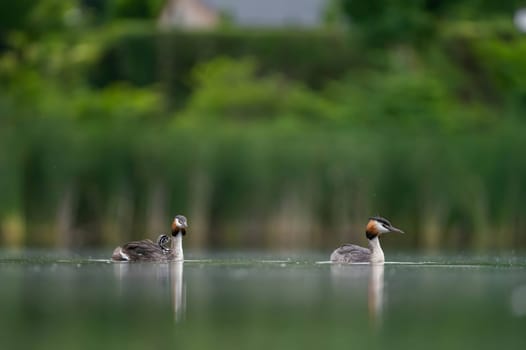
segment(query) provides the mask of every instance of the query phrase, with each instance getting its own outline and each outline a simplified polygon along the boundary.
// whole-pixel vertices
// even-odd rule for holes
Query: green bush
[[[522,108],[526,108],[526,82],[524,78],[526,75],[526,65],[523,60],[526,54],[526,39],[522,38],[520,39],[505,41],[496,39],[476,41],[473,46],[473,50],[479,60],[481,67],[494,88],[500,99],[505,99],[512,103],[517,104]]]
[[[425,46],[436,41],[436,34],[459,21],[467,20],[478,21],[484,24],[496,19],[504,19],[509,22],[517,9],[524,5],[520,0],[493,1],[489,0],[469,0],[465,1],[445,0],[438,1],[430,0],[371,0],[367,1],[339,0],[343,11],[352,28],[360,33],[367,45],[380,46],[398,44],[402,42]]]
[[[236,59],[246,57],[254,57],[262,71],[279,73],[289,79],[300,81],[311,87],[319,87],[329,80],[337,78],[352,65],[356,66],[362,63],[363,56],[349,45],[350,38],[343,33],[316,31],[253,31],[225,30],[206,32],[189,32],[179,31],[162,34],[149,30],[145,30],[118,36],[113,39],[103,52],[98,64],[94,65],[88,76],[95,86],[103,86],[115,81],[127,81],[139,85],[148,85],[159,81],[175,99],[189,95],[192,85],[189,74],[197,64],[209,61],[219,56]]]
[[[180,117],[201,125],[214,120],[223,122],[227,121],[242,122],[258,121],[283,122],[285,118],[290,121],[311,122],[318,122],[333,118],[335,106],[328,100],[298,82],[290,80],[279,74],[261,74],[254,60],[248,59],[235,59],[221,58],[195,67],[192,76],[194,94],[190,97]]]

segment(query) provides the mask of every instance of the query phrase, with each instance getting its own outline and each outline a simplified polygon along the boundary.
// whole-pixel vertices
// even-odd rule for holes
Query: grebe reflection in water
[[[339,297],[346,298],[354,291],[360,292],[367,288],[368,317],[371,323],[375,327],[379,327],[382,323],[384,304],[384,264],[360,264],[356,265],[338,264],[331,264],[331,276],[332,284],[338,294]],[[365,283],[367,280],[367,286]]]
[[[180,261],[171,262],[140,264],[113,264],[115,276],[118,281],[118,292],[121,298],[125,299],[129,296],[136,298],[138,293],[146,295],[147,300],[154,300],[159,303],[161,307],[171,314],[176,322],[181,321],[185,319],[186,309],[186,284],[183,276],[184,268],[184,262]]]

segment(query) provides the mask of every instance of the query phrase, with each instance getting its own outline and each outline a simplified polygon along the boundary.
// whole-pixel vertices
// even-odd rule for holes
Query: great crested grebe
[[[397,228],[393,227],[387,219],[380,217],[371,217],[366,227],[366,236],[369,242],[369,248],[366,248],[350,244],[346,244],[338,248],[331,254],[330,258],[331,262],[344,263],[358,263],[362,262],[381,263],[385,262],[384,254],[379,241],[379,236],[382,234],[392,232],[404,233],[403,231]]]
[[[130,242],[118,247],[113,251],[112,260],[117,261],[180,261],[184,260],[182,245],[182,236],[186,235],[187,223],[187,219],[182,215],[176,215],[172,224],[172,228],[171,247],[167,249],[166,245],[171,238],[166,235],[161,235],[158,239],[157,244],[148,239]]]

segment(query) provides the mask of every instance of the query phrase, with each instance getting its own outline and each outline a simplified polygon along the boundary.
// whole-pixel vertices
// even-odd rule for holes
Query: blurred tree
[[[160,12],[165,0],[81,0],[82,5],[94,13],[99,20],[97,22],[101,22],[108,21],[119,18],[148,19],[156,18]]]
[[[244,59],[218,58],[207,63],[201,64],[194,68],[192,76],[195,87],[195,91],[189,100],[183,114],[195,122],[201,123],[205,121],[215,120],[243,122],[252,121],[293,120],[307,122],[335,119],[334,105],[329,100],[309,89],[297,81],[293,81],[279,74],[263,74],[259,72],[259,68],[254,60]]]
[[[352,26],[362,32],[365,38],[373,44],[381,44],[392,41],[429,42],[429,36],[435,32],[437,21],[445,19],[486,19],[502,16],[511,18],[516,10],[525,5],[523,1],[513,0],[494,1],[490,0],[469,0],[460,2],[453,0],[370,0],[366,1],[342,0],[342,9]]]
[[[69,28],[77,27],[83,24],[83,15],[78,0],[45,0],[41,1],[38,1],[29,11],[26,30],[35,36],[40,37],[50,33],[62,32],[64,29]]]
[[[386,1],[382,0],[356,1],[352,0],[343,0],[343,9],[353,27],[358,29],[365,34],[366,38],[374,43],[381,43],[396,40],[413,40],[420,36],[428,36],[433,26],[431,15],[426,9],[427,0],[390,0]]]
[[[34,1],[30,0],[21,0],[17,1],[0,1],[0,52],[6,43],[7,33],[12,30],[20,30],[26,25],[27,21],[28,14],[35,5]]]

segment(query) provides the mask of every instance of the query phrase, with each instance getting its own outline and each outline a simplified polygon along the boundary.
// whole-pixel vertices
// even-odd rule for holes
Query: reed
[[[523,125],[501,127],[469,135],[431,132],[413,132],[390,128],[343,130],[330,129],[294,131],[268,126],[179,128],[172,125],[161,129],[157,123],[121,121],[107,128],[90,129],[88,122],[57,123],[49,118],[27,123],[17,123],[1,141],[2,240],[4,244],[63,246],[110,245],[122,240],[157,235],[166,227],[174,213],[187,213],[196,239],[188,239],[187,244],[201,247],[308,248],[329,247],[342,240],[361,239],[365,217],[378,213],[387,216],[408,232],[407,238],[390,244],[432,249],[444,248],[505,249],[523,247],[526,243],[522,233],[526,224],[526,219],[522,214],[526,208],[525,191],[526,164],[522,152],[526,147]]]

